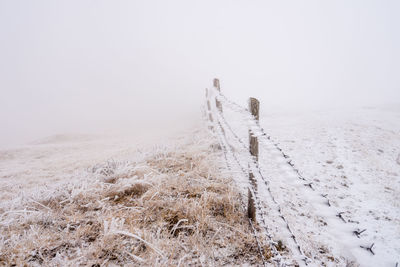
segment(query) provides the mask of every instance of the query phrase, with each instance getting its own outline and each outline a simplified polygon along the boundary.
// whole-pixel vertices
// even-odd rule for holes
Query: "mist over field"
[[[204,101],[204,89],[211,86],[212,77],[220,78],[223,92],[234,100],[244,105],[248,96],[257,96],[262,102],[262,111],[267,112],[283,109],[315,109],[331,107],[397,104],[400,98],[400,43],[399,24],[400,3],[396,1],[232,1],[177,1],[102,1],[2,1],[0,6],[0,147],[18,145],[57,133],[100,133],[118,131],[139,132],[160,131],[190,124],[200,118],[200,108]]]
[[[113,0],[0,0],[0,266],[270,266],[399,267],[400,260],[400,2],[395,0],[276,1],[268,0]]]

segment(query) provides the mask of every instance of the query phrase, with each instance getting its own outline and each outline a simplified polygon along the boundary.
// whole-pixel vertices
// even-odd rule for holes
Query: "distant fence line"
[[[268,187],[269,194],[273,197],[267,181],[261,172],[258,166],[259,150],[259,145],[258,138],[263,135],[262,130],[259,126],[259,118],[260,102],[255,98],[250,98],[248,110],[235,103],[227,99],[221,92],[220,83],[218,79],[214,79],[212,90],[206,89],[207,117],[210,123],[209,127],[218,137],[220,145],[224,152],[227,165],[229,169],[231,167],[227,157],[228,151],[232,156],[236,164],[244,175],[248,176],[247,216],[248,216],[250,225],[252,226],[259,250],[265,265],[265,261],[253,224],[259,222],[261,222],[267,236],[273,255],[273,260],[280,266],[285,266],[283,259],[277,248],[277,243],[273,241],[273,238],[268,229],[265,218],[266,214],[261,208],[261,201],[258,195],[257,188],[257,180],[254,175],[259,175]],[[249,123],[249,140],[248,145],[235,133],[233,129],[224,117],[223,112],[222,104],[229,108],[234,107],[233,110],[245,114]],[[244,166],[240,161],[235,151],[234,147],[230,144],[226,135],[227,130],[234,136],[235,140],[248,150],[248,166]],[[294,234],[291,230],[279,207],[279,217],[282,218],[299,251],[305,262],[309,261],[300,247]],[[257,221],[257,210],[260,217]]]

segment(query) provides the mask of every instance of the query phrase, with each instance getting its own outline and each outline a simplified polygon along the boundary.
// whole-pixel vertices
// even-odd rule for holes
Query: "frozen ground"
[[[110,134],[59,134],[33,141],[31,143],[14,148],[0,149],[0,189],[1,191],[0,200],[12,197],[19,193],[32,188],[40,186],[51,187],[57,187],[57,183],[63,183],[76,177],[81,171],[92,167],[97,164],[110,160],[122,160],[133,161],[142,155],[144,151],[164,145],[173,144],[184,136],[187,129],[177,127],[174,130],[170,129],[165,131],[143,132],[138,131],[129,133],[125,132],[121,132]]]
[[[0,210],[0,266],[138,266],[188,266],[261,264],[260,249],[268,253],[268,246],[257,247],[254,237],[254,231],[248,223],[242,203],[230,176],[222,175],[219,166],[223,164],[215,142],[205,130],[192,130],[163,136],[143,137],[60,135],[51,137],[31,145],[14,150],[2,151],[1,172],[2,184]]]
[[[77,172],[110,159],[126,159],[134,157],[136,153],[143,145],[142,141],[146,142],[150,140],[141,136],[131,137],[119,136],[89,135],[68,134],[64,135],[56,135],[48,137],[42,140],[35,141],[28,145],[13,149],[0,150],[0,163],[1,195],[0,200],[8,199],[23,191],[39,186],[54,187],[57,183],[62,183],[75,177]]]
[[[333,237],[332,242],[337,242],[331,247],[337,247],[344,255],[348,254],[348,259],[353,259],[362,266],[395,266],[400,259],[400,106],[384,107],[321,111],[300,113],[274,114],[266,114],[262,119],[261,124],[280,144],[284,151],[291,157],[303,176],[309,179],[313,184],[316,191],[322,194],[327,194],[334,209],[343,213],[344,220],[351,226],[341,232],[339,227],[332,229],[326,227]],[[353,229],[367,230],[360,235],[360,240],[350,239],[348,231]],[[374,243],[373,251],[375,255],[364,249],[359,249],[358,245],[369,246]],[[284,179],[282,175],[276,175]]]
[[[302,256],[308,257],[308,266],[386,266],[395,267],[400,257],[400,108],[377,107],[341,110],[330,110],[310,112],[262,112],[261,125],[290,158],[302,176],[312,183],[313,190],[299,179],[274,145],[266,140],[260,144],[260,168],[269,184],[265,185],[259,176],[259,203],[262,211],[258,211],[258,218],[264,216],[266,227],[273,241],[283,241],[279,251],[284,262],[303,265]],[[163,136],[110,136],[60,135],[47,138],[19,148],[0,151],[0,194],[3,224],[12,220],[20,223],[28,220],[28,215],[10,214],[23,208],[33,209],[48,216],[48,207],[42,207],[41,199],[48,200],[48,192],[62,192],[63,197],[72,188],[65,183],[81,184],[102,196],[104,184],[91,172],[103,163],[112,159],[119,163],[123,162],[120,176],[130,183],[132,168],[123,164],[127,162],[144,162],[161,151],[165,159],[171,160],[169,153],[178,150],[187,156],[172,161],[184,160],[185,178],[202,172],[198,170],[193,172],[187,152],[195,157],[197,153],[210,156],[202,164],[214,163],[227,169],[212,168],[212,175],[233,177],[239,190],[245,197],[247,176],[240,173],[240,169],[226,167],[223,153],[213,150],[207,151],[209,144],[220,140],[209,139],[205,133],[196,134],[190,129],[185,133],[179,132],[182,139],[171,133]],[[216,263],[209,259],[208,263],[217,265],[249,262],[260,264],[256,250],[241,248],[238,262],[224,260],[230,254],[219,256],[222,262]],[[236,113],[224,110],[227,119],[241,138],[247,143],[247,126]],[[245,149],[234,143],[234,136],[228,137],[243,164],[247,168]],[[156,255],[147,256],[139,251],[140,260],[166,264]],[[149,166],[159,172],[164,172],[176,165],[164,164]],[[217,227],[211,231],[215,237],[212,241],[226,243],[219,235],[222,229]],[[154,187],[161,186],[159,177],[151,170],[147,170],[146,174],[157,178],[151,181]],[[171,258],[170,264],[188,260],[196,262],[194,257],[181,258],[185,255],[181,253],[176,262]],[[239,227],[228,220],[241,234],[249,230],[241,223]],[[208,183],[207,177],[200,176],[201,180],[196,180],[195,185]],[[167,250],[168,245],[155,238],[154,242]],[[296,238],[296,245],[287,229],[288,224]],[[194,141],[188,142],[183,136],[197,136]],[[372,244],[375,255],[360,246],[368,247]],[[180,169],[174,169],[174,177],[180,177]],[[235,165],[234,159],[228,155],[228,164]],[[197,265],[206,263],[205,259],[197,258]],[[121,180],[112,186],[127,186]],[[353,232],[365,230],[358,238]],[[118,229],[124,229],[118,221],[114,223]],[[251,253],[251,258],[243,257],[242,253]],[[113,210],[113,206],[107,203],[107,210]],[[192,227],[186,221],[182,221],[185,227]],[[98,221],[102,228],[106,228],[103,221]],[[31,199],[40,203],[32,206]],[[281,219],[281,214],[285,217],[287,225]],[[252,234],[246,234],[247,243]],[[112,220],[109,214],[103,219]],[[336,216],[341,211],[342,219]],[[135,258],[130,258],[131,262],[135,263]],[[62,260],[60,255],[55,262]],[[2,236],[2,242],[8,239]],[[95,181],[91,188],[90,181]],[[271,201],[271,193],[275,202]]]
[[[260,126],[253,120],[246,109],[232,102],[215,90],[211,90],[210,103],[215,95],[223,107],[223,115],[219,114],[218,109],[211,105],[211,113],[215,122],[216,135],[225,148],[227,160],[236,174],[235,179],[244,194],[249,185],[247,169],[251,169],[257,183],[253,193],[256,203],[258,221],[265,231],[265,235],[269,237],[275,242],[282,241],[286,249],[275,254],[274,262],[288,265],[293,264],[314,266],[397,266],[400,260],[400,211],[399,207],[400,179],[400,107],[396,106],[355,108],[306,112],[282,112],[261,110]],[[248,129],[259,138],[259,156],[258,165],[248,156]]]

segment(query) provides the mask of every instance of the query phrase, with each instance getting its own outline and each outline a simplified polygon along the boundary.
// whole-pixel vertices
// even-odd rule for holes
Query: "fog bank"
[[[400,102],[400,30],[400,3],[396,1],[278,1],[211,0],[195,1],[179,0],[113,1],[93,0],[43,1],[14,0],[0,2],[0,146],[18,144],[53,134],[70,132],[85,133],[117,130],[142,131],[176,127],[188,124],[199,118],[204,96],[204,88],[211,85],[212,78],[219,76],[224,93],[243,105],[249,96],[259,97],[268,109],[292,108],[312,108],[371,105]]]

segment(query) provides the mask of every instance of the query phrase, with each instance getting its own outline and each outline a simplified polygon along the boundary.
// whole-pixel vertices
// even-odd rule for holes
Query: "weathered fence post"
[[[208,110],[208,116],[211,123],[213,122],[213,119],[211,111],[211,106],[208,95],[209,94],[208,89],[208,88],[205,89],[206,91],[207,106]],[[209,129],[213,130],[213,126],[211,125],[210,124]]]
[[[251,156],[257,163],[258,161],[259,154],[258,143],[258,139],[249,129],[249,148]],[[252,219],[255,223],[256,219],[255,201],[251,193],[251,189],[248,189],[248,217]],[[260,104],[258,100],[255,98],[250,98],[249,101],[249,110],[255,119],[255,120],[259,121],[259,108]],[[249,171],[249,175],[250,185],[253,188],[254,192],[257,190],[257,184],[253,173],[251,169]]]
[[[220,83],[219,79],[215,78],[213,82],[214,87],[216,88],[219,93],[221,91],[220,84]],[[222,113],[222,105],[220,101],[216,99],[216,106],[221,113]]]
[[[223,108],[222,110],[222,104],[217,98],[216,96],[215,100],[216,106],[218,110],[218,111],[222,117]],[[220,91],[221,93],[220,83],[219,79],[215,78],[213,81],[213,85],[219,93]],[[221,131],[225,136],[225,131],[223,127],[221,125],[220,127]],[[218,122],[218,119],[217,120]]]

